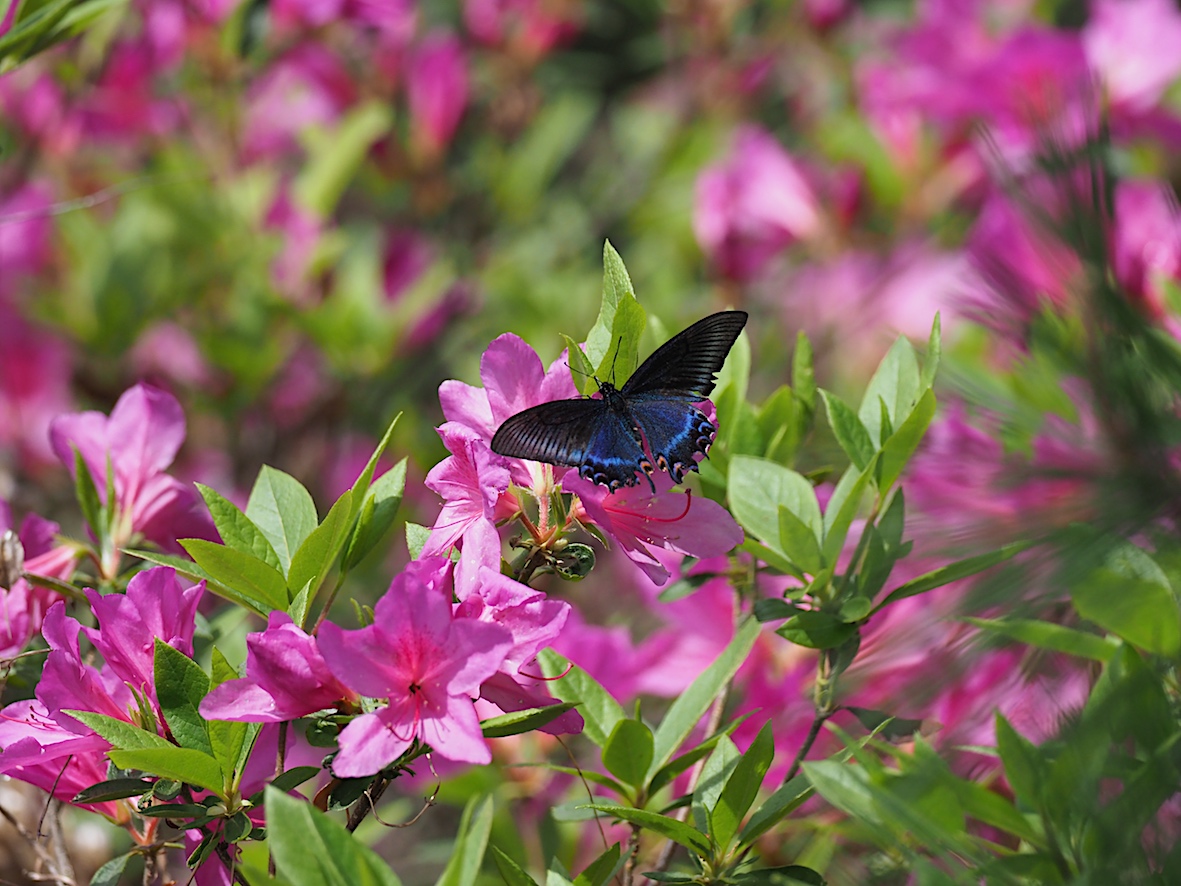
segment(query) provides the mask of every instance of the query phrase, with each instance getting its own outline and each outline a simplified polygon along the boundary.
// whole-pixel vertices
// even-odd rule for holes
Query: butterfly
[[[715,387],[715,378],[748,318],[746,311],[726,311],[706,317],[671,338],[642,363],[620,389],[608,382],[598,382],[601,399],[584,398],[546,402],[511,416],[496,430],[490,448],[500,455],[576,467],[581,478],[614,490],[638,484],[637,471],[643,471],[655,492],[653,463],[680,484],[686,471],[696,470],[695,453],[707,454],[718,429],[694,404],[706,399]]]

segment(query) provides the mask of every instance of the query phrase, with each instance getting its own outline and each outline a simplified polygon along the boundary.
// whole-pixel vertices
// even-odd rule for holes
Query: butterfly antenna
[[[618,357],[622,342],[622,335],[617,340],[617,342],[612,361],[610,373],[610,378],[613,385],[615,384],[615,376],[614,372],[615,368],[615,364]]]

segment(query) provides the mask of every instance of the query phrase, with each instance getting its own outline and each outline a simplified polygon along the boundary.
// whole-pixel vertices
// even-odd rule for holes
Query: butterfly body
[[[599,382],[599,397],[555,401],[534,406],[506,419],[494,436],[490,448],[499,454],[579,468],[580,477],[613,490],[636,484],[641,470],[651,484],[656,468],[668,472],[678,484],[686,471],[697,469],[695,454],[706,455],[717,430],[696,404],[706,399],[714,388],[715,377],[747,319],[746,312],[732,311],[710,315],[672,338],[651,355],[619,389],[609,382]]]

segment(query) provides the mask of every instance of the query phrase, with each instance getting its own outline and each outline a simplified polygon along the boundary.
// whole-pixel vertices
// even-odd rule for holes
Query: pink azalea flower
[[[27,573],[65,580],[71,577],[79,555],[73,547],[55,544],[59,526],[34,514],[26,515],[18,534],[12,530],[11,514],[7,504],[0,499],[0,535],[12,549],[11,555],[17,560],[4,566]],[[40,631],[45,612],[60,597],[56,593],[31,583],[18,575],[6,588],[4,570],[0,568],[0,660],[10,659],[23,651],[31,639]]]
[[[73,113],[79,120],[86,134],[92,137],[117,143],[127,142],[147,136],[157,137],[167,135],[175,129],[182,118],[182,108],[177,100],[157,98],[154,81],[158,62],[147,44],[121,42],[110,49],[98,80]]]
[[[137,373],[144,377],[153,377],[192,387],[209,386],[212,382],[212,372],[191,333],[181,325],[170,322],[158,322],[146,329],[138,338],[130,353],[131,359]]]
[[[1166,283],[1181,280],[1181,222],[1175,197],[1166,185],[1151,181],[1123,180],[1117,185],[1114,200],[1115,221],[1112,233],[1112,255],[1116,278],[1128,294],[1153,319],[1173,325],[1175,336],[1180,330],[1166,308]]]
[[[92,589],[85,593],[100,627],[81,630],[102,655],[107,667],[118,674],[124,683],[154,699],[154,640],[160,639],[185,655],[192,657],[192,642],[197,608],[204,590],[204,582],[183,590],[172,567],[155,567],[136,574],[129,582],[125,594],[102,594]]]
[[[200,713],[208,719],[232,721],[281,722],[297,719],[317,711],[335,706],[342,700],[357,701],[356,695],[330,672],[314,638],[295,625],[289,615],[280,611],[270,613],[267,630],[247,636],[246,678],[228,681],[213,689],[200,704]]]
[[[314,297],[311,274],[317,249],[325,230],[325,223],[319,215],[301,206],[293,198],[285,186],[276,197],[265,217],[266,228],[277,233],[282,241],[282,247],[271,263],[271,278],[276,290],[294,303],[300,305],[309,304]]]
[[[0,450],[13,453],[14,459],[32,466],[53,463],[54,453],[49,442],[49,430],[52,419],[73,407],[70,384],[72,372],[71,352],[64,341],[29,324],[19,315],[0,303]]]
[[[566,602],[547,599],[546,595],[501,574],[498,568],[481,564],[473,571],[466,562],[473,557],[466,548],[456,573],[456,594],[460,601],[454,611],[455,618],[470,618],[509,630],[512,642],[497,673],[481,684],[481,697],[506,712],[551,705],[557,703],[526,671],[526,666],[533,662],[540,650],[549,645],[559,636],[572,608]],[[556,734],[580,732],[583,726],[582,716],[572,709],[541,728],[545,732]],[[540,668],[535,666],[533,674],[540,675]]]
[[[495,522],[498,517],[510,516],[518,507],[514,499],[504,510],[508,513],[498,513],[498,504],[507,494],[510,482],[508,459],[493,453],[484,439],[471,429],[457,422],[447,422],[437,430],[451,454],[427,473],[425,485],[444,499],[444,505],[436,520],[429,540],[423,550],[425,557],[444,553],[474,530],[495,533]]]
[[[672,479],[661,473],[654,478],[658,489],[655,494],[640,485],[612,493],[579,477],[576,469],[563,476],[563,489],[577,495],[584,513],[579,518],[592,523],[617,542],[624,553],[656,584],[668,582],[670,573],[647,545],[654,545],[683,555],[704,558],[724,555],[744,540],[744,533],[726,509],[712,500],[686,493],[671,491]]]
[[[564,357],[560,357],[547,370],[531,347],[515,334],[505,334],[492,341],[481,357],[480,372],[482,387],[478,388],[455,380],[444,381],[439,388],[440,405],[447,421],[465,425],[489,443],[498,427],[509,417],[531,406],[553,400],[577,397],[578,393]],[[513,481],[528,488],[534,485],[534,463],[526,463],[519,459],[508,459]]]
[[[794,241],[814,235],[822,227],[819,206],[811,187],[791,157],[772,136],[755,126],[747,125],[737,131],[729,158],[701,172],[697,182],[694,212],[694,227],[699,244],[722,274],[735,280],[746,281],[756,276],[770,260]]]
[[[1168,88],[1181,74],[1181,55],[1175,50],[1181,43],[1181,12],[1171,0],[1092,0],[1090,17],[1082,32],[1082,42],[1089,62],[1099,74],[1113,103],[1135,111],[1148,110],[1159,102]]]
[[[387,300],[395,302],[406,293],[431,265],[434,259],[434,251],[429,242],[412,230],[392,230],[387,236],[383,264],[383,291]]]
[[[263,161],[299,152],[299,134],[309,129],[333,125],[345,110],[356,101],[356,86],[338,57],[319,43],[305,43],[296,47],[268,66],[249,91],[247,111],[243,114],[245,125],[243,137],[244,153],[249,161]],[[340,0],[331,0],[339,5]]]
[[[0,199],[0,267],[5,270],[0,276],[0,300],[14,295],[15,284],[23,277],[35,275],[46,267],[51,257],[53,225],[50,212],[53,195],[48,185],[40,183],[28,183]]]
[[[178,453],[185,435],[185,420],[179,401],[163,390],[141,383],[124,392],[108,417],[96,411],[61,416],[53,421],[50,431],[52,446],[59,458],[73,474],[75,465],[74,448],[81,454],[105,503],[108,458],[112,467],[117,510],[114,528],[114,548],[124,547],[139,535],[169,550],[180,551],[177,538],[217,539],[216,530],[195,489],[163,473]],[[104,569],[113,569],[115,564],[102,564]]]
[[[492,45],[506,46],[510,52],[528,61],[538,60],[559,44],[570,39],[576,34],[579,23],[577,4],[555,4],[540,0],[466,0],[464,7],[464,23],[477,40]]]
[[[320,649],[334,676],[363,696],[388,699],[388,704],[377,711],[357,717],[339,735],[340,750],[332,769],[340,778],[372,775],[396,760],[416,739],[429,745],[442,757],[459,762],[488,763],[492,757],[482,736],[472,699],[479,694],[480,684],[497,672],[513,642],[506,628],[469,618],[453,618],[446,578],[451,564],[445,559],[417,560],[393,581],[388,592],[375,604],[374,624],[360,630],[346,631],[327,621],[319,634]]]
[[[406,77],[412,148],[421,158],[430,159],[438,157],[451,141],[467,103],[469,86],[466,65],[461,44],[451,34],[438,33],[429,35],[411,52],[407,62]]]

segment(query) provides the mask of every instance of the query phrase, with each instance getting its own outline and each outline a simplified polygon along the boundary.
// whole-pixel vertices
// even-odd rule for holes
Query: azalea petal
[[[374,698],[388,697],[391,693],[403,691],[409,681],[400,665],[395,659],[396,649],[391,648],[389,641],[374,625],[358,630],[345,630],[330,622],[324,622],[317,635],[319,649],[331,673],[346,686],[362,695]]]
[[[385,722],[380,714],[384,712],[365,714],[357,717],[340,733],[338,741],[340,751],[331,764],[332,772],[339,778],[362,777],[375,774],[390,764],[409,748],[413,735],[413,723]]]
[[[500,626],[472,619],[460,618],[454,620],[451,629],[449,651],[451,655],[446,669],[440,671],[440,677],[446,681],[446,691],[449,696],[460,695],[472,697],[478,695],[480,684],[499,670],[512,644],[512,637],[508,630]]]
[[[473,703],[469,697],[447,697],[445,710],[428,715],[425,711],[421,724],[421,737],[439,755],[450,760],[475,764],[486,764],[491,762],[491,753],[483,736]]]
[[[123,494],[134,501],[143,482],[148,478],[163,471],[172,463],[185,438],[185,417],[179,401],[170,393],[145,383],[140,383],[125,391],[112,410],[108,426],[108,437],[112,461],[118,478],[125,484]]]

